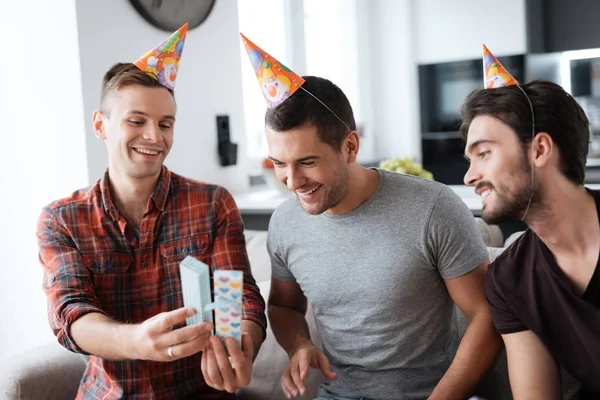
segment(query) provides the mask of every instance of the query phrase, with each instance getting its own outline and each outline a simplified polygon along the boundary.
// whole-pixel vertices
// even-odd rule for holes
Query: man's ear
[[[105,126],[104,114],[99,110],[94,110],[92,119],[93,127],[96,137],[101,140],[105,140],[106,139],[105,132]]]
[[[551,137],[548,133],[544,132],[539,132],[534,138],[531,144],[533,146],[533,150],[534,164],[538,167],[542,167],[548,164],[553,157],[556,156],[555,152],[554,143]]]
[[[354,131],[349,132],[344,140],[342,150],[343,152],[347,153],[348,157],[348,163],[353,163],[356,161],[360,145],[360,139],[358,133]]]

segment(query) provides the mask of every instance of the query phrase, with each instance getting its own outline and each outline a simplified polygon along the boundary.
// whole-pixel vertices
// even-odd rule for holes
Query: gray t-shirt
[[[304,212],[296,198],[287,201],[276,209],[270,221],[268,243],[273,278],[283,281],[297,281],[313,309],[325,353],[339,379],[322,385],[322,392],[344,397],[365,397],[371,399],[422,399],[428,396],[450,365],[458,343],[457,336],[452,327],[453,304],[443,280],[455,278],[472,271],[487,258],[487,251],[471,213],[459,197],[449,188],[439,183],[379,169],[380,182],[374,194],[359,207],[343,215],[310,215]]]

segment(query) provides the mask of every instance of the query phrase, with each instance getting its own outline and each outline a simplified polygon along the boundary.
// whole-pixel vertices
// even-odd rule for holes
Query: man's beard
[[[305,212],[312,215],[318,215],[334,207],[340,203],[346,195],[348,191],[348,171],[344,169],[344,170],[337,174],[334,181],[336,183],[332,186],[326,187],[323,184],[319,190],[328,191],[324,195],[323,201],[319,204],[306,204],[300,200],[300,203]]]
[[[478,186],[489,187],[493,189],[493,195],[496,196],[494,209],[483,210],[482,215],[482,219],[489,224],[495,224],[524,219],[526,213],[530,214],[532,210],[540,201],[540,191],[539,184],[532,182],[532,166],[528,164],[524,153],[521,161],[509,174],[513,181],[520,182],[519,188],[511,190],[505,185],[494,186],[489,182],[480,182]]]

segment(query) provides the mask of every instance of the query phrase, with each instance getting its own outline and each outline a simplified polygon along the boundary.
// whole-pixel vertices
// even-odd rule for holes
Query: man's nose
[[[147,126],[145,130],[144,131],[143,138],[151,142],[155,143],[159,142],[161,138],[161,134],[160,127],[157,125],[151,124],[147,124]]]
[[[303,186],[305,182],[305,180],[301,173],[296,168],[292,167],[288,167],[286,175],[286,183],[288,187],[291,191],[295,191]]]
[[[478,169],[476,165],[476,163],[471,162],[463,180],[465,185],[470,186],[474,186],[482,179],[481,174]]]

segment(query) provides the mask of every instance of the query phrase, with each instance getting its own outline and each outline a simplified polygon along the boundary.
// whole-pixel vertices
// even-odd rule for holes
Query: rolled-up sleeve
[[[100,307],[98,300],[95,295],[89,270],[84,265],[82,256],[74,244],[64,223],[59,220],[56,210],[45,208],[38,219],[37,230],[37,237],[39,249],[39,259],[44,271],[43,282],[43,288],[48,298],[48,317],[51,328],[61,345],[72,352],[88,354],[77,346],[70,333],[71,324],[76,320],[84,315],[92,312],[106,314]]]
[[[249,320],[258,324],[263,329],[263,337],[266,337],[266,329],[267,325],[265,313],[265,302],[253,276],[248,258],[241,216],[233,198],[229,192],[223,188],[219,188],[216,195],[217,209],[217,223],[218,227],[213,246],[212,260],[213,268],[218,269],[241,270],[244,275],[244,281],[242,315],[242,320]]]

